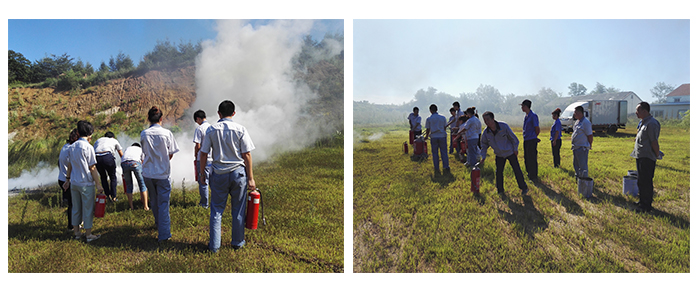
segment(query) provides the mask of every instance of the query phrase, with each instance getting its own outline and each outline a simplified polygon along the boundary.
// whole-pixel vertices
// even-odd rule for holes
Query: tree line
[[[111,55],[107,64],[103,60],[97,69],[89,62],[84,63],[80,58],[76,59],[65,53],[61,55],[52,54],[31,62],[19,52],[8,50],[8,83],[11,87],[16,86],[37,85],[43,87],[55,87],[60,90],[66,90],[89,87],[111,79],[127,77],[136,74],[142,74],[150,70],[158,70],[171,69],[194,65],[196,56],[201,52],[201,44],[181,43],[177,45],[167,40],[165,41],[158,41],[153,50],[145,54],[136,67],[131,57],[120,51],[116,57]]]
[[[569,97],[556,92],[550,88],[541,88],[536,94],[516,95],[512,93],[503,95],[495,86],[481,84],[475,92],[465,93],[460,93],[458,97],[439,91],[435,88],[419,89],[414,95],[413,99],[400,105],[384,105],[372,104],[366,101],[353,102],[354,124],[391,124],[399,121],[403,121],[415,105],[423,112],[427,112],[428,107],[432,104],[437,104],[439,109],[445,109],[451,106],[453,102],[458,101],[464,110],[468,107],[475,106],[478,112],[490,111],[507,116],[521,116],[522,112],[519,104],[525,99],[531,100],[533,104],[533,110],[541,115],[548,114],[558,106],[563,110],[568,105]],[[570,84],[568,93],[570,97],[598,94],[621,92],[621,90],[612,86],[606,86],[598,82],[593,90],[589,91],[583,84],[574,82]],[[652,96],[660,102],[664,101],[667,94],[674,90],[677,86],[667,84],[663,82],[658,82],[655,87],[651,89]],[[450,115],[448,111],[442,110],[443,114]],[[548,105],[553,108],[543,108]]]

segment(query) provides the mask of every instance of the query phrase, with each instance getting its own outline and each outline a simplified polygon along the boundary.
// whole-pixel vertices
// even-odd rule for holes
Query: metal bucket
[[[638,196],[638,191],[637,178],[636,176],[628,175],[629,176],[624,176],[623,181],[623,194],[627,194],[636,197]]]
[[[589,177],[581,177],[583,178],[578,178],[578,193],[582,195],[586,198],[588,198],[592,197],[592,193],[594,184],[593,179]]]

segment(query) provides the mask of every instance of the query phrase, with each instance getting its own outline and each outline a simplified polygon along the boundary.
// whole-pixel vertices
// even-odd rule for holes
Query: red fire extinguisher
[[[248,196],[246,220],[245,228],[253,230],[257,229],[258,223],[258,210],[262,208],[262,217],[263,225],[266,225],[266,222],[264,214],[264,210],[262,207],[262,202],[261,195],[258,188],[254,189],[256,190],[250,192]]]
[[[106,195],[103,193],[101,193],[96,196],[95,210],[94,213],[94,217],[100,218],[104,217],[106,204]]]
[[[480,189],[480,173],[479,162],[477,162],[472,169],[471,174],[471,191],[474,193],[479,193]]]
[[[406,141],[404,141],[403,146],[404,155],[405,154],[409,153],[408,152],[408,145]]]
[[[466,139],[462,138],[460,141],[460,154],[464,154],[463,155],[467,153],[467,148],[468,146],[466,142]]]
[[[412,144],[414,143],[414,139],[415,139],[414,133],[413,131],[409,131],[409,144],[413,145]]]

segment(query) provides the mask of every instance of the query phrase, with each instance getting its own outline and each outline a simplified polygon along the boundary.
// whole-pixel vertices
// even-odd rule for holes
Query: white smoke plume
[[[218,34],[216,39],[203,42],[202,52],[198,57],[196,65],[196,87],[197,98],[190,110],[202,109],[207,113],[208,121],[213,124],[218,120],[217,109],[219,102],[229,99],[235,104],[236,113],[232,120],[242,125],[248,130],[256,148],[252,153],[254,161],[263,161],[278,152],[303,148],[314,142],[321,134],[318,128],[304,126],[302,111],[308,100],[315,98],[315,94],[304,84],[295,82],[292,77],[292,60],[301,51],[304,36],[310,32],[314,21],[307,20],[285,20],[273,21],[266,25],[255,28],[245,22],[236,20],[224,20],[217,23]]]
[[[47,163],[42,161],[33,170],[23,170],[19,177],[8,179],[8,189],[10,190],[28,188],[34,188],[40,186],[58,185],[58,167],[55,165],[50,165]]]

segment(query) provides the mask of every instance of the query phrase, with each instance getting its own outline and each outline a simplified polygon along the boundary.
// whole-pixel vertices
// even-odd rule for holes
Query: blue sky
[[[24,20],[8,19],[8,49],[21,53],[29,60],[33,62],[48,55],[54,54],[58,56],[66,53],[77,60],[79,57],[84,63],[90,62],[96,70],[103,60],[107,65],[111,56],[116,57],[120,51],[130,56],[136,66],[145,53],[153,50],[158,40],[162,41],[169,40],[175,44],[191,42],[195,43],[199,41],[216,38],[215,20],[182,19],[178,20],[157,19],[153,20],[124,19],[100,20],[42,20],[32,19]],[[343,20],[323,20],[314,22],[314,28],[311,33],[312,37],[318,40],[322,39],[326,32],[334,33],[343,31]],[[255,27],[266,22],[265,20],[252,20],[251,24]]]
[[[644,100],[652,101],[650,90],[659,82],[676,85],[690,82],[690,20],[353,20],[353,100],[366,100],[376,103],[402,103],[410,100],[417,90],[431,86],[442,92],[457,96],[461,93],[475,92],[480,84],[495,86],[503,95],[511,93],[517,95],[536,94],[543,86],[567,96],[571,82],[582,84],[589,90],[595,89],[596,82],[625,91],[633,91]]]

